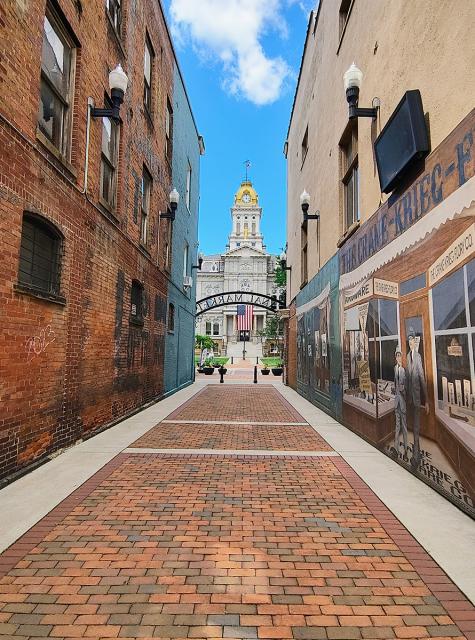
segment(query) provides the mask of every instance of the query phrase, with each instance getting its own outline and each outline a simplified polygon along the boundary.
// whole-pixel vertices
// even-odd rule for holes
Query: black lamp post
[[[128,78],[119,63],[116,68],[109,73],[109,85],[111,93],[112,108],[99,108],[91,107],[91,117],[95,118],[100,117],[105,117],[110,118],[118,122],[120,121],[120,107],[123,102],[125,93],[128,85]]]
[[[284,271],[290,271],[292,270],[292,266],[287,266],[287,259],[286,252],[284,251],[283,250],[279,257],[279,262],[280,268]]]
[[[310,203],[310,195],[304,190],[300,196],[300,202],[303,215],[304,222],[307,222],[309,220],[319,220],[320,216],[320,212],[317,210],[315,214],[308,214],[309,207]]]
[[[200,253],[198,256],[198,264],[196,265],[192,265],[191,269],[193,270],[196,269],[200,271],[201,271],[203,262],[203,255]]]
[[[168,219],[174,222],[175,218],[176,211],[178,206],[180,197],[178,192],[174,187],[169,195],[169,207],[167,211],[160,213],[160,219]]]
[[[363,73],[354,62],[343,75],[346,98],[349,105],[349,118],[350,120],[361,117],[369,117],[373,119],[376,119],[378,113],[379,101],[376,97],[373,101],[373,107],[369,108],[358,108],[359,94],[363,77]]]

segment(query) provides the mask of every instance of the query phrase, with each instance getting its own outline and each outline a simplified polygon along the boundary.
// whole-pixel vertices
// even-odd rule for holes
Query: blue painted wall
[[[174,75],[172,183],[181,196],[173,228],[171,273],[168,285],[168,302],[175,306],[175,325],[174,332],[167,332],[165,343],[165,362],[164,381],[165,393],[170,393],[192,382],[194,378],[194,339],[195,333],[196,271],[190,267],[197,264],[199,194],[200,160],[200,148],[198,134],[179,69],[175,63]],[[184,249],[187,243],[189,247],[188,268],[186,272],[194,277],[193,289],[183,290]],[[186,187],[187,171],[190,163],[192,170],[190,208],[186,206]]]

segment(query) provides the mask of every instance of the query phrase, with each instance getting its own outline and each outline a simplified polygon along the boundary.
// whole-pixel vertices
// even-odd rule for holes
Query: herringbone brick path
[[[475,610],[444,573],[341,458],[278,456],[235,455],[232,449],[225,455],[171,453],[155,455],[144,448],[141,452],[120,454],[34,527],[0,557],[0,638],[162,638],[309,639],[418,638],[475,639]],[[285,414],[291,423],[303,420],[273,389],[217,388],[202,393],[177,412],[208,420],[212,412],[203,401],[212,398],[218,413],[222,404],[230,415],[233,403],[254,421],[279,422]],[[161,423],[133,446],[174,444],[176,449],[209,445],[214,437],[218,448],[235,443],[242,425],[222,426]],[[327,444],[306,425],[245,425],[239,447],[255,438],[253,448],[291,446],[293,451],[301,433],[301,445],[321,447]]]

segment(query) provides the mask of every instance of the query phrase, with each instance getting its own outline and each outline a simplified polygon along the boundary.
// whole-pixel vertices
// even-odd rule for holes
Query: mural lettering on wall
[[[54,342],[56,337],[51,325],[47,325],[46,327],[40,330],[39,334],[28,338],[26,342],[25,348],[27,355],[27,363],[31,362],[34,358],[44,352],[49,345]]]
[[[390,198],[380,208],[345,245],[340,252],[340,265],[341,273],[352,271],[408,229],[458,188],[466,183],[475,173],[475,157],[473,123],[469,123],[457,130],[444,142],[451,152],[439,159],[439,154],[431,154],[427,160],[424,174],[396,200]]]

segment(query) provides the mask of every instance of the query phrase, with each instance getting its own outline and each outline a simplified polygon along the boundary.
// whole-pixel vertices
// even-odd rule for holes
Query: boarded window
[[[18,277],[19,283],[49,294],[59,294],[60,276],[60,260],[61,236],[49,223],[36,216],[25,213],[23,220],[20,253],[19,273]]]

